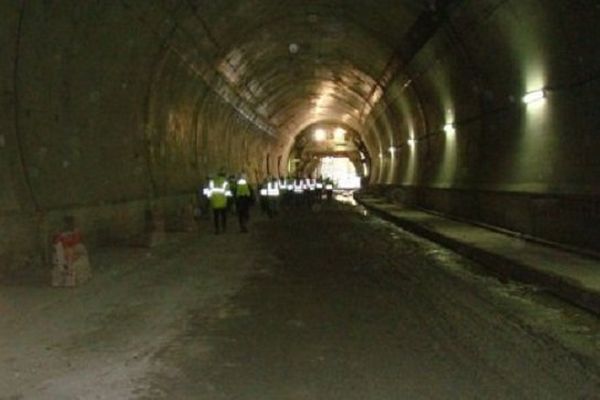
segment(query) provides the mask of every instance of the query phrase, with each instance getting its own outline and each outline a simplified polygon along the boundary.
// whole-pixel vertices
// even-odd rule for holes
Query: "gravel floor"
[[[170,234],[168,243],[155,249],[107,248],[93,254],[95,278],[84,287],[70,290],[24,287],[0,287],[0,399],[329,399],[600,399],[600,322],[597,318],[557,300],[534,287],[499,281],[486,275],[481,267],[445,249],[374,218],[349,205],[334,204],[314,213],[304,210],[286,212],[272,220],[256,217],[247,236],[238,233],[231,222],[227,235],[210,235],[208,221],[200,235]]]

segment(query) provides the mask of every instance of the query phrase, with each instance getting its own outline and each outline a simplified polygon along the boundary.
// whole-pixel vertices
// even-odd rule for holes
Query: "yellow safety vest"
[[[248,183],[245,179],[241,179],[237,181],[237,185],[236,196],[239,197],[250,197],[251,194],[250,189]]]
[[[211,205],[213,209],[221,209],[226,208],[227,204],[227,194],[229,191],[228,187],[229,185],[225,178],[220,177],[210,182],[210,197]]]

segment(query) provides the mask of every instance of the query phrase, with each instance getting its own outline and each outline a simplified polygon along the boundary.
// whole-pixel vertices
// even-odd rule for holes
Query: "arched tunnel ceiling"
[[[119,0],[111,1],[0,1],[0,42],[7,56],[1,64],[0,173],[0,211],[9,210],[10,220],[0,215],[0,226],[20,237],[37,237],[37,214],[52,213],[51,221],[59,221],[62,212],[76,212],[93,227],[100,212],[107,223],[93,232],[118,232],[123,215],[141,216],[137,208],[169,203],[172,211],[179,206],[170,198],[189,191],[222,166],[233,172],[245,170],[255,183],[272,173],[284,173],[294,136],[322,123],[333,123],[358,133],[370,159],[368,186],[402,187],[421,206],[475,220],[534,235],[547,230],[546,239],[573,242],[579,231],[553,231],[576,218],[583,223],[598,212],[600,125],[597,109],[600,90],[600,49],[598,45],[600,12],[597,0]],[[13,254],[12,243],[0,243],[0,265],[7,264],[2,254]],[[532,91],[545,95],[533,105],[521,101]],[[505,199],[514,199],[510,207],[519,218],[508,218]],[[24,240],[23,254],[39,246],[32,240]],[[596,235],[577,241],[598,248]],[[488,193],[499,193],[499,201],[489,201]]]
[[[173,2],[173,9],[179,16],[201,25],[212,49],[212,65],[234,91],[250,105],[252,109],[278,132],[286,136],[298,133],[303,127],[323,119],[339,120],[358,130],[361,114],[371,109],[375,93],[379,90],[378,83],[390,61],[395,55],[395,49],[420,13],[427,9],[434,2],[409,0],[351,1],[329,1],[319,0],[306,2],[266,0],[248,1],[188,1],[183,5]],[[297,51],[290,50],[290,46],[297,46]]]

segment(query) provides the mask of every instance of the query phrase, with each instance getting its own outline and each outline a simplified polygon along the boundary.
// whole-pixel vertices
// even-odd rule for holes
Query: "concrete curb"
[[[375,215],[399,226],[408,231],[436,242],[466,257],[483,264],[491,273],[502,278],[509,278],[528,283],[542,286],[551,293],[567,301],[594,313],[600,316],[600,292],[583,287],[568,277],[543,271],[528,263],[523,263],[504,257],[500,254],[489,251],[445,235],[408,219],[390,213],[364,201],[360,196],[355,196],[356,201]]]

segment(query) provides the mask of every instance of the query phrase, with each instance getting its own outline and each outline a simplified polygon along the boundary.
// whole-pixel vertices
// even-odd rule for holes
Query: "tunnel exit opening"
[[[337,189],[346,190],[356,190],[361,188],[361,178],[354,163],[347,157],[322,157],[319,162],[316,171],[316,175],[325,178],[331,179]]]
[[[367,149],[360,134],[349,126],[333,121],[322,121],[306,127],[296,135],[287,158],[288,162],[287,166],[288,174],[294,176],[303,176],[313,178],[321,177],[329,178],[336,183],[336,187],[342,191],[359,189],[363,183],[367,182],[371,171],[371,160]]]

